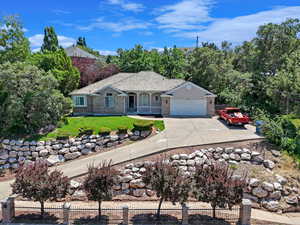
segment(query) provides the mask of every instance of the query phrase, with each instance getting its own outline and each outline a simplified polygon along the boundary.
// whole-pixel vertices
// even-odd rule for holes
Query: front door
[[[134,95],[130,95],[129,98],[129,109],[134,109],[135,107],[135,96]]]

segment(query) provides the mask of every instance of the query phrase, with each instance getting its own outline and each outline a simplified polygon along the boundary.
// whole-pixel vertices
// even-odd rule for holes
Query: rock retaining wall
[[[83,155],[87,155],[93,152],[99,152],[111,147],[119,145],[130,139],[130,140],[135,141],[143,139],[149,136],[152,132],[148,131],[136,131],[133,133],[115,135],[101,136],[97,135],[85,136],[77,138],[71,138],[67,140],[37,141],[39,142],[34,141],[12,140],[6,139],[0,142],[0,169],[17,169],[20,162],[27,162],[34,161],[38,159],[45,159],[50,166],[70,160],[75,159]]]
[[[215,148],[203,149],[197,150],[190,154],[174,154],[165,162],[180,167],[185,176],[192,176],[196,165],[213,163],[217,161],[228,163],[232,165],[246,164],[256,166],[263,166],[270,176],[275,176],[276,182],[268,182],[253,178],[249,180],[249,186],[245,197],[251,199],[254,207],[261,208],[274,212],[283,211],[292,207],[298,207],[300,204],[300,197],[298,187],[293,187],[289,184],[287,179],[279,175],[272,175],[272,171],[276,166],[276,160],[266,160],[260,152],[252,151],[247,148],[238,148],[228,147],[226,148],[219,147]],[[146,161],[142,162],[139,162],[127,164],[124,168],[120,170],[121,175],[113,188],[115,192],[115,195],[125,194],[137,197],[154,196],[155,192],[145,185],[142,180],[142,176],[146,170],[144,165],[154,163],[150,161]],[[83,191],[74,191],[74,199],[78,199],[81,195],[85,196]],[[274,157],[279,157],[280,153],[274,150],[272,153]]]

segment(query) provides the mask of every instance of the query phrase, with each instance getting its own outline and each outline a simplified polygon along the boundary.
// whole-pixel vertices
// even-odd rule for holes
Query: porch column
[[[136,102],[137,109],[137,113],[139,113],[139,94],[141,93],[137,92],[136,94],[136,98],[137,104]]]
[[[152,113],[152,105],[151,107],[152,103],[151,105],[152,101],[152,94],[151,91],[149,95],[150,99],[149,103],[150,109],[150,113]]]

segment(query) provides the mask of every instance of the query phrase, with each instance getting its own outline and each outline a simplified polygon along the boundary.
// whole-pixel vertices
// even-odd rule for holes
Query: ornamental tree
[[[174,204],[177,202],[184,204],[187,200],[189,195],[190,189],[191,178],[183,175],[181,170],[177,166],[173,166],[164,159],[159,159],[153,164],[145,165],[146,172],[142,178],[145,184],[151,186],[151,189],[155,191],[158,198],[160,198],[157,213],[157,219],[159,219],[160,215],[161,206],[163,201],[170,201]]]
[[[103,162],[98,165],[99,166],[90,165],[88,169],[88,173],[82,185],[82,188],[85,192],[89,200],[97,201],[98,203],[98,212],[99,220],[101,220],[101,205],[102,201],[105,201],[112,200],[113,194],[113,188],[112,188],[119,174],[117,170],[116,170],[111,166],[111,162]]]
[[[49,27],[45,27],[44,32],[44,36],[43,43],[41,47],[41,51],[44,52],[49,51],[53,52],[58,50],[60,48],[59,45],[58,38],[53,27],[51,26]]]
[[[44,215],[44,202],[48,200],[54,200],[65,197],[67,193],[70,183],[68,177],[64,176],[62,172],[55,170],[50,173],[47,162],[43,161],[35,161],[37,162],[26,164],[21,164],[16,173],[16,177],[14,182],[12,185],[12,190],[13,194],[19,194],[23,197],[33,201],[37,201],[40,202],[41,208],[41,217],[45,216]]]
[[[60,119],[71,112],[72,104],[71,99],[64,97],[59,91],[54,88],[58,86],[57,81],[50,72],[45,72],[34,66],[28,65],[24,63],[16,63],[14,64],[6,63],[0,66],[0,134],[1,136],[32,134],[37,132],[42,128],[51,124],[55,126]]]
[[[194,185],[193,191],[194,197],[201,201],[210,203],[213,209],[213,218],[217,217],[215,211],[216,207],[226,208],[227,206],[230,210],[236,204],[241,203],[243,196],[243,192],[247,185],[247,175],[243,174],[242,176],[238,175],[234,175],[234,170],[230,169],[228,164],[217,162],[210,165],[203,164],[196,166],[194,177]]]

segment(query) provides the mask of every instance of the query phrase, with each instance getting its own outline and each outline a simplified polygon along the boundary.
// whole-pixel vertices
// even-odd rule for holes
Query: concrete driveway
[[[185,146],[206,144],[222,142],[243,140],[261,138],[255,132],[255,127],[251,125],[247,125],[244,127],[237,126],[233,126],[229,127],[222,121],[217,119],[217,116],[212,118],[164,118],[166,129],[164,132],[165,134],[165,138],[167,139],[169,147],[180,147],[177,145]]]

